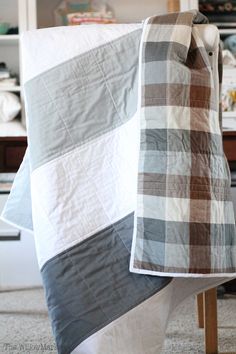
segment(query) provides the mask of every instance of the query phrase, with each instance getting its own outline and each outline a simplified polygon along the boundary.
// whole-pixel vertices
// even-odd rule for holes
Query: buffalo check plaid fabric
[[[140,56],[140,107],[141,127],[138,184],[138,193],[136,217],[136,227],[134,231],[130,268],[131,272],[156,275],[187,276],[236,276],[236,242],[235,221],[230,192],[230,171],[223,151],[221,121],[219,102],[219,91],[222,74],[221,53],[217,53],[219,66],[216,79],[213,74],[208,53],[194,24],[207,24],[207,19],[197,11],[183,12],[148,18],[144,25]]]

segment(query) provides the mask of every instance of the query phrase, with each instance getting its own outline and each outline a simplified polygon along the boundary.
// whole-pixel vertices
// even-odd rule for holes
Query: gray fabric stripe
[[[175,25],[180,25],[182,24],[191,26],[193,21],[195,22],[193,23],[205,23],[205,16],[200,13],[196,11],[198,10],[191,10],[193,11],[183,12],[169,13],[164,15],[154,16],[150,18],[150,23],[153,24],[160,24],[158,25],[165,24],[163,25],[169,24],[174,26]]]
[[[205,154],[203,153],[218,155],[222,155],[222,138],[220,135],[202,131],[187,130],[177,129],[145,129],[141,131],[141,141],[140,139],[141,150],[157,151],[166,151],[189,152],[198,153]]]
[[[190,80],[190,71],[182,64],[175,61],[171,61],[160,61],[157,66],[156,62],[149,62],[145,64],[143,71],[143,79],[145,79],[145,85],[158,84],[165,83],[170,84],[174,83],[179,84],[188,84]],[[201,82],[196,75],[196,83]],[[168,66],[168,71],[167,69]]]
[[[27,104],[27,114],[30,118],[28,126],[30,155],[33,169],[67,152],[72,150],[76,147],[121,125],[133,116],[137,107],[137,73],[140,36],[141,30],[136,30],[124,36],[72,59],[38,76],[25,84],[25,92]]]
[[[212,199],[226,201],[231,201],[231,197],[229,191],[229,185],[228,181],[224,180],[217,179],[205,177],[198,177],[178,175],[169,175],[153,173],[140,173],[138,177],[138,194],[148,195],[153,196],[161,196],[175,198],[185,198],[198,199],[203,200]]]
[[[194,191],[190,190],[189,186],[179,186],[179,189],[171,189],[168,183],[165,190],[162,186],[152,186],[148,183],[144,183],[139,185],[138,193],[140,194],[159,197],[180,198],[185,198],[185,199],[189,198],[190,193],[192,200],[210,200],[212,199],[220,201],[230,201],[231,197],[230,193],[228,189],[223,190],[217,189],[212,188],[212,191],[207,191],[201,190],[201,184],[199,187],[199,191]]]
[[[140,145],[140,149],[144,151],[148,150],[151,151],[167,151],[169,148],[167,138],[167,134],[169,134],[169,130],[165,129],[143,129],[145,130],[141,130]],[[188,151],[190,150],[188,146]],[[188,131],[188,135],[189,137],[189,133]],[[169,149],[170,150],[172,150],[173,149]]]
[[[190,225],[188,222],[167,221],[163,220],[148,218],[138,218],[138,228],[146,231],[143,234],[143,239],[148,240],[155,241],[161,243],[179,244],[188,245],[190,241],[189,233]],[[235,238],[233,237],[235,230],[235,225],[231,224],[210,224],[211,240],[211,244],[214,246],[228,246],[235,245]],[[191,227],[195,229],[198,234],[199,239],[199,243],[203,245],[208,240],[204,240],[204,229],[209,228],[209,224],[201,223],[196,223],[192,222]],[[224,235],[224,237],[216,238],[215,235]]]
[[[133,229],[133,213],[78,245],[66,251],[47,262],[41,270],[45,288],[47,302],[59,353],[68,354],[80,343],[95,332],[142,302],[160,290],[170,282],[172,278],[156,277],[133,274],[129,272],[129,264],[131,244]]]
[[[145,63],[152,62],[162,61],[166,61],[167,56],[169,61],[173,60],[177,62],[184,62],[187,56],[188,51],[187,47],[179,43],[173,42],[148,42],[144,44],[144,55],[143,60]]]
[[[184,84],[170,83],[161,83],[155,84],[145,85],[142,94],[142,107],[155,106],[177,106],[208,109],[217,111],[217,106],[216,101],[210,101],[210,86],[188,85]]]
[[[167,172],[167,157],[168,155],[168,159],[170,154],[165,151],[142,151],[141,149],[140,153],[139,164],[139,172],[142,173],[146,172],[147,173],[151,173],[166,174]],[[183,162],[183,160],[188,160],[186,159],[190,156],[180,156],[177,161],[179,162]],[[179,156],[174,156],[175,160]],[[182,169],[183,164],[180,169],[182,171],[183,167]],[[177,155],[177,153],[174,154]]]

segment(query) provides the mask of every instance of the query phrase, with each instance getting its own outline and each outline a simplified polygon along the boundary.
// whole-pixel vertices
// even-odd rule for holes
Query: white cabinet
[[[24,231],[22,232],[0,220],[0,290],[11,288],[19,288],[41,286],[42,284],[41,277],[38,266],[33,235]],[[6,201],[8,194],[0,194],[0,213]]]

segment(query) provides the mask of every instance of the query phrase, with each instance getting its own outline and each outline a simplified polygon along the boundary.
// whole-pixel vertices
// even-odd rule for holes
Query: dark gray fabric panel
[[[215,154],[222,155],[222,139],[221,135],[207,132],[203,131],[186,130],[178,129],[146,129],[141,131],[141,137],[140,146],[141,150],[168,151],[184,152],[201,153]]]
[[[27,114],[30,118],[28,126],[30,154],[32,170],[53,159],[121,125],[133,116],[137,108],[137,78],[138,58],[141,30],[136,30],[104,45],[89,51],[55,67],[24,84],[27,104]]]
[[[68,354],[80,343],[94,333],[159,291],[170,282],[172,278],[156,277],[135,274],[129,272],[129,264],[133,226],[133,213],[88,239],[48,261],[41,270],[46,293],[46,297],[59,354]]]
[[[145,129],[141,130],[140,145],[140,149],[145,151],[146,150],[150,150],[166,151],[168,150],[168,146],[167,133],[170,131],[166,129]]]
[[[146,231],[143,234],[144,240],[148,240],[155,241],[161,243],[170,243],[174,244],[179,243],[180,238],[183,245],[189,244],[189,223],[185,222],[170,221],[166,222],[165,220],[154,219],[150,218],[138,218],[138,228]],[[205,224],[200,224],[204,226],[202,226],[204,229]]]
[[[144,62],[146,63],[154,61],[154,62],[159,61],[165,61],[167,57],[167,52],[168,54],[168,60],[173,60],[179,62],[184,62],[187,56],[188,51],[187,47],[179,43],[173,42],[148,42],[146,43],[145,43],[143,52],[145,53],[143,59]]]

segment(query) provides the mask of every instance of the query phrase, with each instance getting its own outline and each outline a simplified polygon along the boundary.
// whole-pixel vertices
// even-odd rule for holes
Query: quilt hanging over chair
[[[223,152],[219,97],[221,66],[218,31],[214,26],[208,27],[206,18],[196,11],[151,17],[142,24],[99,25],[42,29],[25,33],[21,38],[24,86],[28,137],[28,149],[20,169],[17,174],[9,197],[2,215],[2,219],[34,234],[38,260],[57,349],[59,354],[160,354],[169,316],[177,305],[188,296],[221,283],[228,277],[236,277],[235,225],[230,190],[230,172]],[[215,57],[211,63],[203,33],[209,28],[215,39],[211,49]]]

